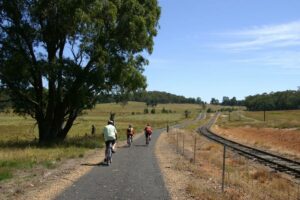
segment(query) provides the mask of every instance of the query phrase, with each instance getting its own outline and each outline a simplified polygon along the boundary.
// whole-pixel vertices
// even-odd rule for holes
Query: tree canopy
[[[157,91],[140,91],[133,93],[133,92],[125,96],[120,97],[116,100],[122,101],[122,100],[129,101],[145,102],[147,105],[154,106],[158,104],[173,103],[183,103],[200,104],[204,104],[200,97],[194,98],[186,98],[186,97],[173,94],[167,92]],[[100,97],[98,101],[101,103],[110,103],[115,101],[115,99],[111,97],[107,97],[107,98]]]
[[[245,99],[245,106],[246,106],[248,110],[252,111],[273,110],[283,110],[300,109],[300,91],[291,90],[287,90],[287,91],[276,92],[266,93],[249,96],[248,95]]]
[[[144,58],[145,52],[152,53],[153,49],[153,39],[157,33],[160,10],[157,0],[1,0],[0,8],[0,84],[8,93],[14,111],[20,114],[30,115],[37,121],[39,132],[39,142],[59,139],[63,140],[72,126],[74,121],[83,109],[88,109],[94,106],[99,96],[104,95],[117,95],[146,88],[146,79],[142,73],[148,61]]]
[[[186,97],[173,94],[165,92],[155,91],[148,91],[142,93],[136,94],[131,97],[131,100],[143,102],[145,102],[149,105],[151,105],[161,103],[184,103],[201,104],[203,103],[200,97],[196,98],[186,98]]]

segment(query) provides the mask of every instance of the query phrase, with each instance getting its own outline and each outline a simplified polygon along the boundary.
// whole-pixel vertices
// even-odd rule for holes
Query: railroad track
[[[294,176],[295,178],[299,180],[300,178],[300,162],[293,160],[277,155],[251,147],[232,141],[218,135],[214,133],[210,130],[210,128],[215,122],[218,116],[218,114],[216,114],[209,123],[199,128],[198,131],[204,136],[231,149],[240,154],[248,158],[250,158],[278,171]]]

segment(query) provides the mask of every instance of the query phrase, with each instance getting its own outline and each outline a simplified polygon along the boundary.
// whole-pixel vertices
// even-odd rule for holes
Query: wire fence
[[[200,135],[195,132],[190,132],[177,129],[172,129],[167,133],[169,140],[173,145],[177,153],[201,170],[205,166],[209,166],[217,170],[216,174],[213,173],[210,175],[215,177],[219,185],[216,189],[216,192],[221,192],[225,194],[229,192],[234,193],[235,197],[232,199],[252,199],[263,200],[267,199],[286,200],[300,200],[300,180],[275,171],[258,163],[254,160],[249,159],[231,150],[231,149],[211,141]]]

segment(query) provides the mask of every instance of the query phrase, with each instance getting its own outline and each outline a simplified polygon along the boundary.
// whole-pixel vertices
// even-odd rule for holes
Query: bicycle
[[[151,139],[150,136],[151,138],[150,134],[146,133],[146,145],[149,145],[149,143]]]
[[[109,144],[106,150],[106,156],[105,160],[106,160],[108,167],[112,162],[112,145],[113,147],[112,142],[109,142]]]
[[[152,129],[150,125],[149,124],[148,122],[147,125],[144,129],[146,138],[146,145],[148,145],[151,140]]]
[[[127,143],[129,147],[131,146],[132,142],[133,135],[132,137],[132,135],[128,135],[127,139]]]

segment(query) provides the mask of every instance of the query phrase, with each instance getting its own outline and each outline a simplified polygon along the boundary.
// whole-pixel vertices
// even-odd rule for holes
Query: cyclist
[[[149,122],[144,129],[145,132],[146,142],[148,137],[149,137],[149,142],[151,139],[152,129],[150,125],[149,126]]]
[[[129,124],[129,128],[128,126],[126,133],[127,131],[127,140],[128,142],[130,138],[132,143],[132,138],[134,134],[135,133],[133,128],[131,124]],[[129,142],[128,143],[130,146]]]
[[[104,135],[105,145],[106,143],[105,158],[106,158],[108,147],[109,149],[110,143],[111,143],[113,147],[112,151],[114,151],[114,144],[116,143],[117,135],[117,131],[114,125],[113,126],[113,121],[109,120],[106,126],[105,126],[103,131]],[[106,159],[105,160],[106,162]]]
[[[112,149],[112,153],[115,153],[116,142],[115,144],[114,142]],[[114,120],[110,120],[112,124],[115,128],[116,130],[116,125]],[[117,134],[116,136],[116,141],[117,139]]]

